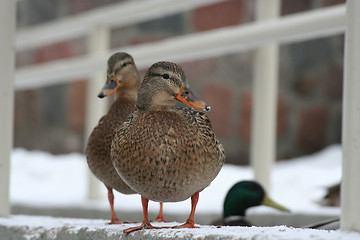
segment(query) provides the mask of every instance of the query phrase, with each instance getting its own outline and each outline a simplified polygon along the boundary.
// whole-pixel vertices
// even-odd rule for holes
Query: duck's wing
[[[202,111],[196,110],[192,108],[184,108],[177,110],[182,112],[185,117],[188,118],[189,123],[196,127],[197,131],[198,138],[205,150],[207,149],[211,150],[216,149],[218,158],[222,160],[224,163],[225,159],[225,152],[223,146],[217,138],[212,128],[212,125],[207,115]]]

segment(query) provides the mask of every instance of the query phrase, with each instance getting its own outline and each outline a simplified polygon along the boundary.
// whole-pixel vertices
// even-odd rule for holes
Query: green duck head
[[[288,209],[275,202],[268,197],[265,191],[262,186],[258,183],[254,181],[241,181],[232,186],[228,192],[225,198],[223,209],[223,217],[225,218],[231,216],[244,216],[247,209],[251,207],[263,205],[275,208],[276,209],[289,212]]]

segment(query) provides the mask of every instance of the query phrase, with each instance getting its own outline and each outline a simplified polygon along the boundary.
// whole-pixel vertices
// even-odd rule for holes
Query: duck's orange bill
[[[108,73],[108,76],[106,82],[104,86],[98,95],[99,98],[103,98],[103,97],[111,95],[117,90],[120,85],[120,82],[119,82],[114,74],[110,75]]]
[[[210,110],[210,106],[207,106],[200,98],[196,97],[188,87],[182,86],[179,92],[176,96],[175,98],[179,101],[182,102],[191,107],[202,109],[206,111],[208,111]]]
[[[98,95],[99,98],[101,98],[112,95],[115,91],[112,89],[102,89]]]

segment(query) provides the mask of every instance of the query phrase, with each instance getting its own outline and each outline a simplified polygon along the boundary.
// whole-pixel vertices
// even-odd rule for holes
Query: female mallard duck
[[[208,118],[204,113],[191,108],[173,109],[178,100],[189,106],[205,110],[211,109],[205,103],[194,95],[190,89],[185,75],[180,66],[169,62],[159,62],[152,65],[147,72],[140,87],[136,104],[138,110],[129,116],[122,126],[117,131],[114,137],[111,149],[111,156],[114,166],[121,177],[129,186],[141,195],[143,210],[143,222],[140,226],[123,230],[128,233],[145,228],[158,228],[151,225],[148,219],[147,210],[149,200],[161,202],[176,202],[185,200],[191,197],[192,206],[190,215],[186,222],[176,228],[195,228],[194,221],[194,215],[200,191],[207,187],[217,175],[223,165],[225,156],[223,147],[216,138]]]
[[[340,204],[341,182],[336,184],[332,185],[327,188],[327,192],[326,194],[320,202],[321,205],[328,206],[339,206]],[[338,230],[340,227],[340,220],[337,216],[336,218],[325,219],[322,221],[317,222],[309,224],[302,227],[305,228],[321,229],[326,230]]]
[[[101,118],[98,124],[93,130],[88,140],[86,151],[87,161],[89,167],[93,174],[102,182],[103,182],[108,190],[108,198],[111,210],[111,220],[110,224],[123,223],[117,219],[113,206],[114,197],[112,189],[124,194],[134,194],[135,192],[125,183],[121,179],[114,168],[111,161],[110,156],[111,143],[115,132],[115,128],[121,125],[127,116],[135,110],[135,105],[138,89],[140,82],[137,69],[133,59],[128,53],[119,52],[114,54],[109,58],[107,66],[107,79],[105,85],[97,97],[101,98],[115,94],[115,99],[106,115]]]
[[[341,182],[339,183],[337,183],[328,187],[327,188],[327,193],[319,203],[322,205],[327,206],[340,206],[340,198],[341,192],[340,190],[341,186]]]
[[[93,174],[102,182],[103,182],[108,190],[108,198],[111,210],[111,220],[110,224],[123,223],[117,219],[113,206],[114,199],[113,190],[114,189],[123,194],[136,194],[119,176],[113,166],[110,157],[111,142],[115,134],[115,129],[123,123],[126,117],[136,109],[135,104],[140,83],[138,71],[133,59],[129,54],[123,52],[119,52],[112,55],[108,60],[107,73],[107,79],[105,84],[98,96],[100,98],[115,94],[115,100],[112,104],[107,114],[101,118],[99,122],[90,135],[87,146],[86,153],[88,165]],[[156,221],[163,221],[162,203],[161,202],[159,215]]]
[[[270,199],[261,185],[254,181],[240,181],[231,187],[226,196],[223,207],[223,219],[213,222],[213,225],[243,226],[252,226],[252,224],[246,220],[245,213],[247,209],[251,207],[263,205],[275,208],[280,210],[289,212],[289,210]]]

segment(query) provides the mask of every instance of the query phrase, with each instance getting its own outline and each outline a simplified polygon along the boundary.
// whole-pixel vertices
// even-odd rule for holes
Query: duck
[[[341,181],[340,183],[337,183],[327,187],[326,191],[326,195],[319,201],[319,204],[325,206],[329,206],[336,207],[340,206]]]
[[[327,187],[325,196],[318,202],[321,206],[339,207],[340,205],[341,182],[340,182],[338,183],[337,183]],[[330,218],[315,222],[314,222],[301,227],[304,228],[319,229],[324,230],[339,230],[340,228],[340,218],[338,217],[333,217],[331,218]]]
[[[191,198],[191,209],[190,214],[186,222],[172,228],[196,228],[194,221],[195,212],[200,192],[208,186],[217,176],[225,161],[225,154],[223,146],[215,136],[209,118],[204,114],[211,109],[206,103],[195,95],[188,84],[187,78],[182,68],[176,63],[162,61],[153,64],[147,71],[139,89],[136,105],[137,110],[129,116],[117,131],[113,139],[111,150],[111,159],[118,174],[131,188],[141,195],[141,199],[143,210],[143,220],[141,225],[125,229],[123,233],[129,233],[143,229],[167,228],[154,226],[149,222],[147,209],[149,200],[159,202],[178,202]],[[184,108],[175,108],[176,102],[181,102],[190,107]]]
[[[114,210],[114,198],[113,189],[123,194],[136,194],[119,176],[112,164],[110,157],[110,153],[112,140],[115,134],[115,129],[123,123],[127,116],[136,110],[135,106],[140,80],[139,74],[133,58],[130,54],[123,52],[117,52],[109,57],[107,64],[107,76],[105,84],[98,95],[100,99],[111,95],[115,95],[115,100],[111,105],[107,113],[99,120],[98,124],[93,130],[88,139],[86,150],[85,149],[88,166],[91,171],[105,186],[108,192],[108,200],[110,205],[111,217],[109,224],[118,224],[125,223],[125,221],[120,221],[117,217]],[[161,202],[159,214],[155,221],[164,222],[163,207]]]
[[[223,205],[223,214],[222,219],[217,220],[212,223],[212,225],[235,226],[254,226],[250,221],[246,219],[246,210],[250,208],[262,205],[267,206],[286,212],[290,212],[289,209],[277,203],[270,198],[262,186],[258,182],[251,180],[244,180],[240,181],[233,185],[227,193]]]

